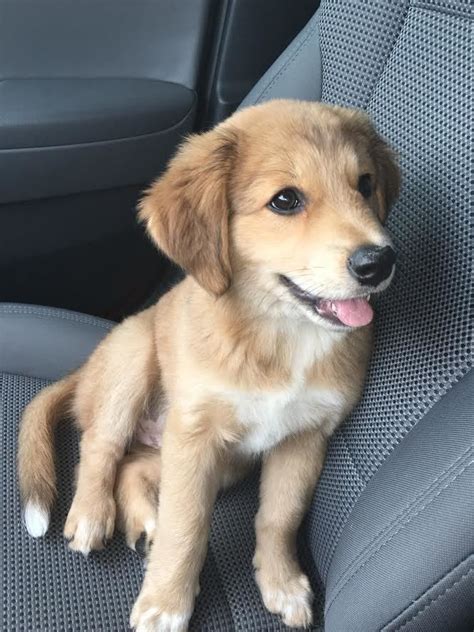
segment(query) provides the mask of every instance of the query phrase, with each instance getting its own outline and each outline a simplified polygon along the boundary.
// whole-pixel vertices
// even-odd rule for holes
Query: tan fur
[[[309,505],[316,480],[322,468],[326,445],[325,437],[318,431],[310,431],[289,437],[264,458],[260,494],[260,505],[256,520],[256,530],[257,544],[253,562],[256,569],[256,577],[265,605],[271,612],[280,613],[281,599],[296,598],[297,607],[290,608],[283,621],[289,626],[305,626],[311,624],[311,590],[308,581],[299,568],[296,555],[296,536],[302,517]]]
[[[18,460],[20,492],[23,498],[37,503],[47,510],[51,510],[56,494],[56,476],[54,462],[54,428],[63,416],[67,413],[76,388],[78,383],[78,374],[76,373],[42,390],[37,396],[27,407],[23,413],[18,442]]]
[[[340,332],[305,311],[278,281],[278,274],[285,274],[315,294],[335,299],[360,296],[360,288],[347,272],[346,259],[357,247],[369,243],[389,243],[381,224],[398,191],[399,175],[389,149],[375,132],[364,113],[324,105],[291,101],[275,101],[239,112],[211,132],[187,140],[163,175],[149,190],[140,205],[140,216],[157,245],[188,272],[188,277],[152,307],[120,324],[100,345],[78,373],[43,391],[26,410],[20,435],[19,472],[22,497],[49,509],[53,500],[54,480],[51,431],[55,408],[70,397],[75,416],[83,432],[77,490],[64,530],[72,548],[84,552],[101,547],[114,530],[117,503],[119,520],[131,547],[152,519],[155,489],[160,482],[158,519],[144,585],[132,613],[132,625],[139,630],[185,630],[192,610],[205,553],[213,504],[220,485],[241,473],[260,445],[265,451],[257,527],[256,576],[265,604],[292,626],[307,625],[311,622],[311,590],[295,558],[295,537],[323,464],[326,440],[360,397],[369,356],[371,327]],[[131,446],[140,417],[154,418],[167,414],[161,453]],[[287,218],[271,212],[266,205],[279,190],[292,186],[305,193],[306,205],[299,214]],[[360,174],[369,172],[375,184],[375,194],[365,200],[356,189]]]
[[[119,529],[124,532],[128,546],[135,550],[136,544],[143,533],[146,537],[145,547],[148,547],[152,540],[156,525],[161,458],[160,453],[152,448],[136,445],[122,461],[117,474],[114,495],[117,505],[117,521]]]

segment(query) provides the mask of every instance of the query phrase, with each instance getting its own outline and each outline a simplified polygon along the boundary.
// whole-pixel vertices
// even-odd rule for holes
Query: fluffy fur
[[[212,131],[186,140],[162,177],[147,192],[140,205],[140,216],[158,247],[188,272],[187,277],[152,307],[118,325],[77,372],[42,391],[25,410],[20,432],[18,467],[27,528],[34,537],[45,534],[55,493],[53,427],[69,406],[83,434],[76,492],[64,530],[72,549],[86,554],[112,536],[117,518],[131,548],[143,531],[153,540],[144,585],[132,612],[131,625],[140,631],[183,631],[191,615],[206,547],[213,504],[219,487],[236,479],[255,456],[263,454],[260,507],[256,521],[257,544],[254,560],[257,580],[265,605],[292,627],[311,624],[311,589],[295,557],[295,537],[323,464],[327,439],[356,403],[363,387],[370,349],[370,327],[355,329],[334,326],[297,301],[279,279],[282,273],[311,294],[337,299],[363,296],[364,291],[347,271],[347,257],[361,245],[390,243],[382,224],[399,188],[398,170],[390,151],[362,112],[312,103],[277,101],[240,111]],[[305,207],[294,216],[280,216],[267,207],[274,194],[286,187],[294,187],[304,194]],[[166,417],[161,449],[146,448],[136,440],[140,422]],[[357,189],[358,177],[369,172],[375,191],[366,200]]]

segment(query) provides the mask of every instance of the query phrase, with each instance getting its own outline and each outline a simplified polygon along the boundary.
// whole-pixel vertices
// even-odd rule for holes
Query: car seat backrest
[[[472,365],[472,320],[472,185],[470,181],[472,154],[472,129],[471,22],[473,10],[470,0],[382,1],[378,2],[329,0],[321,2],[319,23],[322,66],[322,97],[323,101],[366,109],[373,118],[378,129],[398,151],[403,178],[401,195],[387,222],[399,254],[396,277],[389,291],[377,301],[378,318],[375,335],[375,350],[363,401],[331,443],[327,462],[307,524],[310,543],[321,578],[325,581],[339,537],[356,500],[379,467],[410,430]]]

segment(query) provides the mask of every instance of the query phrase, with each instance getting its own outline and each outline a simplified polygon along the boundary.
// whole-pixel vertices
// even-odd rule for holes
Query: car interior
[[[329,632],[457,632],[474,631],[474,452],[472,158],[472,4],[470,0],[185,0],[124,0],[114,3],[103,0],[4,0],[0,5],[0,354],[2,631],[119,631],[128,629],[129,614],[143,578],[143,560],[117,532],[108,547],[86,558],[69,551],[61,533],[73,493],[74,469],[79,457],[78,434],[69,424],[57,432],[59,497],[49,534],[41,540],[29,538],[22,521],[15,467],[19,419],[25,406],[42,388],[79,367],[117,322],[153,303],[182,278],[183,272],[155,248],[137,219],[137,202],[189,134],[207,130],[240,108],[279,98],[319,101],[365,110],[397,153],[402,175],[401,194],[386,223],[398,254],[396,275],[389,291],[377,298],[374,351],[362,400],[331,440],[326,463],[298,538],[298,554],[315,593],[313,630]],[[210,541],[190,630],[215,632],[288,630],[281,620],[264,608],[253,574],[254,522],[258,499],[259,465],[249,478],[220,494],[213,516]]]

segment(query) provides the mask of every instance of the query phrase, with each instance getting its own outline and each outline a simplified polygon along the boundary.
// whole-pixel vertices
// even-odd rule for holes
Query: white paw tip
[[[160,621],[161,626],[157,629],[164,632],[181,632],[186,629],[190,616],[188,613],[176,614],[172,614],[164,612],[161,616],[162,621]]]
[[[286,592],[282,590],[265,591],[264,600],[270,611],[278,613],[282,616],[284,622],[291,627],[306,627],[311,624],[312,618],[312,612],[311,605],[313,597],[311,591],[306,589],[305,582],[301,582],[303,590],[299,592]]]
[[[136,632],[182,632],[187,629],[187,625],[191,615],[187,613],[174,614],[165,612],[160,612],[158,608],[151,608],[140,616],[139,621],[135,623],[135,628]],[[133,627],[133,623],[131,621],[131,627]]]
[[[49,512],[42,507],[30,501],[26,505],[24,512],[24,520],[28,533],[35,538],[41,537],[45,535],[49,526]]]

